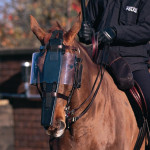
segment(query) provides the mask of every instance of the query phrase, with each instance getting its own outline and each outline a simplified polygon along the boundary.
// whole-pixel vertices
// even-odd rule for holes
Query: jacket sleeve
[[[139,14],[138,19],[138,23],[134,25],[121,25],[113,26],[116,28],[117,32],[116,43],[117,41],[130,44],[135,44],[148,43],[146,42],[150,41],[150,9],[149,11],[150,7],[150,0],[147,0]]]
[[[88,22],[91,24],[92,28],[96,20],[99,15],[102,5],[103,4],[99,4],[102,2],[99,2],[103,0],[89,0],[86,10],[86,11]]]

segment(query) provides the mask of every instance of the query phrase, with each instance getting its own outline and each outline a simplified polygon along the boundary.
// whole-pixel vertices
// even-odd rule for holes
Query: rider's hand
[[[104,30],[99,32],[98,39],[99,42],[104,44],[108,44],[112,43],[115,38],[116,38],[117,34],[117,32],[115,28],[113,27],[109,27],[105,29]]]
[[[92,37],[93,31],[89,24],[87,22],[83,22],[81,26],[81,28],[78,34],[79,40],[81,42],[87,44],[91,44],[92,42]]]

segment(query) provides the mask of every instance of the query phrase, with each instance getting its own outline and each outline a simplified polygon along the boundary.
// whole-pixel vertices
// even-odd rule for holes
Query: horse
[[[70,110],[76,109],[72,116],[80,116],[86,109],[88,105],[90,105],[89,109],[80,117],[76,120],[73,121],[71,125],[67,129],[66,113],[66,109],[67,101],[65,101],[63,97],[58,97],[56,103],[53,119],[53,123],[47,130],[50,136],[50,150],[133,150],[138,136],[139,129],[137,125],[136,119],[133,111],[126,95],[123,91],[119,90],[113,80],[109,73],[106,71],[104,67],[101,67],[93,62],[84,45],[76,40],[76,36],[80,29],[81,25],[81,17],[77,17],[77,19],[71,28],[67,32],[62,28],[60,24],[56,23],[56,25],[52,27],[47,32],[42,29],[39,24],[33,16],[30,17],[30,23],[31,29],[43,46],[48,43],[53,31],[58,30],[63,30],[63,43],[66,47],[66,51],[70,53],[74,53],[82,59],[82,63],[83,67],[82,74],[81,87],[75,89],[70,100],[69,106]],[[69,96],[73,86],[63,84],[59,84],[58,92],[66,96]],[[91,100],[94,96],[94,93],[99,85],[101,81],[100,87],[91,105],[90,104]],[[141,150],[145,150],[145,142],[143,142]],[[102,73],[98,73],[100,69]],[[103,76],[97,74],[101,74],[104,73]],[[75,47],[76,51],[72,49]],[[41,60],[41,64],[44,62]],[[97,83],[95,81],[97,77]]]

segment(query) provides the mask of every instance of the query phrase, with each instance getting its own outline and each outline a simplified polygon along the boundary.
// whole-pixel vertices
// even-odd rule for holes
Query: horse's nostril
[[[61,121],[59,121],[59,128],[57,128],[56,133],[55,131],[53,135],[54,137],[58,137],[62,136],[65,130],[66,126],[65,122]]]
[[[55,137],[59,137],[63,134],[66,127],[66,123],[60,120],[56,122],[54,126],[50,126],[48,129],[46,133],[49,135],[51,135]]]
[[[60,121],[60,128],[58,129],[62,130],[60,129],[65,129],[66,128],[66,124],[62,121]]]
[[[57,121],[55,127],[57,130],[61,130],[66,128],[66,126],[65,122],[61,121]]]

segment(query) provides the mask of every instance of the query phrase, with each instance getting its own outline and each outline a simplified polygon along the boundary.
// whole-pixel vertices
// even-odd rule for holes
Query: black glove
[[[113,27],[109,27],[105,29],[104,30],[99,32],[98,36],[98,40],[99,42],[104,44],[108,44],[112,43],[115,38],[116,38],[117,34],[117,32],[115,28]]]
[[[87,22],[83,22],[81,26],[81,28],[78,34],[79,40],[81,42],[87,44],[91,44],[92,42],[92,38],[93,30]]]

